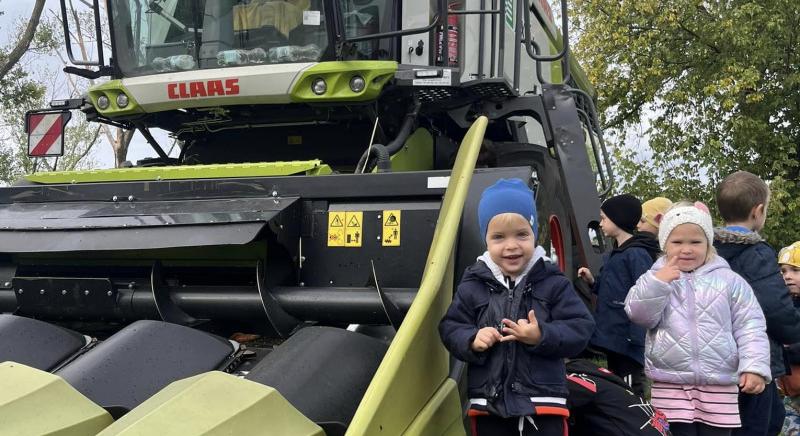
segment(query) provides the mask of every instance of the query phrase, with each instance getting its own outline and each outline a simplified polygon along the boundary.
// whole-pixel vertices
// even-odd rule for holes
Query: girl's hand
[[[678,261],[678,256],[672,256],[663,267],[654,274],[657,279],[665,283],[670,283],[675,280],[679,278],[681,271],[679,270],[677,265]]]
[[[471,349],[476,352],[482,352],[486,350],[502,339],[502,336],[495,327],[485,327],[480,329],[477,334],[471,345]]]
[[[518,341],[530,345],[537,345],[541,340],[542,334],[533,310],[530,310],[528,314],[528,319],[519,319],[516,323],[507,319],[503,319],[502,322],[505,326],[502,330],[505,335],[501,339],[502,342],[511,341]]]
[[[740,375],[739,381],[739,385],[741,392],[749,394],[759,394],[764,390],[766,382],[762,376],[752,373],[745,372]]]
[[[586,267],[580,267],[577,272],[579,277],[585,281],[590,285],[594,284],[595,280],[590,270]]]

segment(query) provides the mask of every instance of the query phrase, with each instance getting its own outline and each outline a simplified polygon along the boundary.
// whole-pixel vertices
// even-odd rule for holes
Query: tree
[[[31,23],[20,22],[8,33],[20,35],[18,39],[10,43],[8,47],[0,47],[0,59],[7,60],[15,57],[8,54],[21,45],[21,40],[26,39],[27,51],[12,65],[9,61],[4,65],[9,70],[0,80],[0,180],[1,184],[11,184],[26,174],[37,171],[66,170],[86,168],[92,165],[91,159],[87,157],[99,134],[96,127],[88,124],[82,114],[75,114],[73,121],[67,128],[65,139],[65,155],[59,159],[32,159],[27,156],[27,136],[24,130],[24,113],[29,110],[48,107],[48,102],[55,97],[64,97],[53,94],[58,93],[56,79],[63,76],[46,65],[46,57],[55,53],[63,47],[59,37],[60,24],[52,20],[38,20],[32,39],[28,40],[27,32],[31,29]]]
[[[0,57],[0,79],[3,79],[14,67],[19,61],[25,52],[28,50],[33,39],[45,4],[45,0],[36,0],[34,7],[25,29],[12,50],[7,54],[3,53]]]
[[[571,13],[578,35],[575,50],[599,92],[599,102],[605,126],[615,146],[615,166],[625,188],[645,197],[663,193],[675,199],[694,198],[713,204],[714,187],[726,175],[738,169],[754,172],[769,182],[773,193],[766,235],[774,245],[785,245],[800,238],[800,187],[797,182],[800,177],[800,67],[800,3],[795,0],[734,0],[723,2],[691,0],[575,0]],[[645,144],[637,148],[630,131],[644,126]]]

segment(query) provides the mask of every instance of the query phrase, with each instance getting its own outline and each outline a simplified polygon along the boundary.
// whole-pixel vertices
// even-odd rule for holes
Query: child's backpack
[[[629,386],[619,377],[587,360],[571,360],[566,365],[569,395],[568,404],[570,411],[570,434],[579,435],[593,435],[630,436],[634,435],[663,436],[671,435],[665,415],[643,399],[632,393]]]

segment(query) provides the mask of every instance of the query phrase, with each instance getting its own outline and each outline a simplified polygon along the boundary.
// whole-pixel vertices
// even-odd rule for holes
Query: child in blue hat
[[[484,191],[478,207],[478,218],[481,235],[486,241],[487,249],[465,273],[449,308],[439,327],[441,337],[448,350],[457,358],[468,363],[468,393],[471,405],[470,412],[474,435],[510,434],[533,435],[563,435],[568,415],[564,358],[574,356],[584,349],[594,330],[594,319],[577,296],[570,282],[546,256],[544,250],[536,245],[536,209],[533,193],[523,181],[518,179],[501,179]]]

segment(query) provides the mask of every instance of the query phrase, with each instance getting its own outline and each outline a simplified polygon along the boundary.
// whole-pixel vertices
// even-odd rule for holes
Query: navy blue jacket
[[[767,334],[769,338],[771,355],[770,364],[773,379],[786,374],[783,353],[783,344],[792,344],[800,342],[800,314],[795,308],[779,269],[776,252],[756,232],[744,233],[718,228],[715,232],[714,244],[719,255],[727,260],[732,270],[742,276],[752,288],[765,316],[767,325]]]
[[[652,266],[660,250],[657,241],[649,235],[636,234],[604,257],[603,266],[597,278],[593,289],[597,296],[595,319],[597,327],[591,341],[591,345],[626,356],[644,366],[645,329],[631,322],[624,310],[624,302],[628,292],[642,274],[646,273]]]
[[[510,290],[496,279],[485,263],[479,261],[466,270],[453,301],[439,326],[440,335],[447,349],[457,358],[468,363],[468,393],[471,398],[485,398],[489,404],[483,409],[504,417],[534,415],[531,397],[547,397],[566,398],[567,394],[564,358],[576,355],[584,349],[592,333],[594,323],[588,310],[576,294],[569,280],[551,263],[539,258],[525,276]],[[479,329],[488,326],[497,326],[504,317],[513,320],[526,319],[531,308],[535,312],[542,334],[541,342],[534,346],[514,341],[498,343],[484,352],[476,353],[470,347]]]

